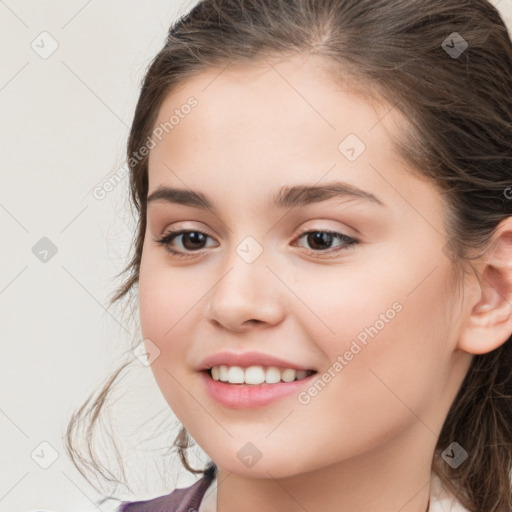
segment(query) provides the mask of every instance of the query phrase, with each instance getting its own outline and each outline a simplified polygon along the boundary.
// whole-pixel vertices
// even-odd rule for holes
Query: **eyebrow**
[[[374,195],[348,183],[338,182],[333,182],[323,185],[317,185],[313,186],[305,185],[288,186],[282,187],[274,197],[270,207],[274,209],[295,208],[301,207],[335,198],[356,198],[364,200],[383,207],[387,207],[381,200]],[[204,209],[208,209],[216,213],[216,209],[212,201],[203,193],[186,189],[173,188],[161,185],[154,190],[147,198],[147,204],[158,201],[169,203],[174,203]]]

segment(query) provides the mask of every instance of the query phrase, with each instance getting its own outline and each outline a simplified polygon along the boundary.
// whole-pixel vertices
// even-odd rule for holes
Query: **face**
[[[442,198],[435,186],[414,174],[394,151],[392,139],[406,123],[396,109],[370,100],[331,80],[318,60],[301,58],[259,65],[212,70],[191,78],[168,96],[159,111],[155,129],[175,115],[173,125],[149,151],[149,197],[158,188],[165,187],[202,193],[211,204],[209,208],[162,199],[149,201],[139,283],[141,326],[148,352],[159,352],[151,367],[165,399],[196,442],[221,468],[254,476],[290,476],[373,452],[408,435],[418,443],[432,447],[466,366],[457,357],[456,293],[450,262],[442,250],[447,240],[442,221]],[[210,395],[201,363],[208,356],[223,352],[260,352],[318,372],[287,395],[263,405],[236,408],[219,402]],[[335,194],[286,194],[292,187],[320,187],[341,183]],[[242,461],[244,450],[262,458],[251,468]],[[172,230],[186,230],[163,245],[157,241]],[[192,109],[183,107],[192,95],[198,102]],[[275,198],[296,198],[275,206]]]

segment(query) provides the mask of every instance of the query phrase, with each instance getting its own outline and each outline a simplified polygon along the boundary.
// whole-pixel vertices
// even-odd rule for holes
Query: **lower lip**
[[[217,381],[212,378],[209,372],[201,371],[209,395],[222,405],[226,407],[238,409],[244,409],[264,406],[281,398],[297,392],[306,385],[310,384],[311,380],[318,374],[315,373],[303,379],[287,383],[283,382],[272,384],[249,385],[245,384],[229,384],[221,381]]]

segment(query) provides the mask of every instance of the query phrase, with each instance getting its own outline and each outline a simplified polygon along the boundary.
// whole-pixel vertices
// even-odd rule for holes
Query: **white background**
[[[70,415],[125,358],[125,354],[140,336],[135,321],[139,311],[123,315],[121,309],[107,308],[110,295],[121,281],[114,278],[127,263],[134,225],[127,196],[128,181],[126,177],[100,201],[92,192],[124,164],[125,144],[145,69],[162,46],[170,24],[176,17],[188,11],[195,1],[152,0],[148,1],[120,0],[28,1],[0,0],[0,47],[3,51],[0,69],[1,140],[0,165],[1,174],[0,217],[2,224],[2,252],[0,280],[1,336],[0,385],[0,424],[2,439],[0,490],[0,512],[114,510],[116,501],[95,505],[98,495],[79,473],[65,454],[62,440]],[[137,362],[125,374],[121,383],[129,389],[113,415],[128,425],[123,443],[132,468],[127,474],[137,495],[127,494],[125,499],[146,499],[192,483],[198,478],[186,473],[175,458],[164,468],[146,461],[141,449],[150,447],[129,432],[141,430],[149,439],[162,421],[169,421],[168,438],[155,440],[155,447],[174,440],[173,417],[154,382],[150,370]],[[46,262],[39,261],[31,249],[45,236],[57,247],[57,253]],[[512,28],[512,0],[494,0],[507,21]],[[40,52],[51,48],[49,36],[39,36],[46,30],[59,46],[49,58],[42,58],[30,45],[37,45]],[[52,449],[40,443],[49,442],[58,456],[46,470],[40,464],[51,460]],[[204,459],[199,448],[190,462],[201,468]],[[141,427],[136,419],[155,416],[154,421]],[[170,468],[166,487],[159,476]]]

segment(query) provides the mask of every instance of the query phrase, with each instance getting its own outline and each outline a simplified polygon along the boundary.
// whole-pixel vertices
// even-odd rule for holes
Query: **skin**
[[[444,247],[448,238],[443,226],[443,201],[436,187],[414,173],[395,153],[392,139],[407,123],[399,112],[332,81],[319,59],[303,57],[201,72],[168,95],[154,125],[164,122],[193,95],[199,104],[151,150],[149,162],[149,195],[161,184],[205,193],[219,212],[163,202],[150,203],[139,278],[141,333],[161,350],[151,367],[165,399],[196,442],[218,466],[218,511],[292,511],[425,512],[428,508],[432,459],[438,435],[474,354],[488,352],[505,341],[512,330],[510,306],[512,283],[503,248],[512,228],[508,221],[494,240],[496,258],[483,263],[459,285]],[[300,404],[294,394],[261,408],[237,410],[218,405],[206,392],[197,367],[204,357],[222,351],[260,351],[310,366],[323,373],[350,348],[352,341],[397,302],[403,307],[308,404]],[[267,205],[280,187],[343,180],[379,197],[385,208],[357,198],[334,199],[296,209],[273,210]],[[210,236],[202,245],[189,244],[182,235],[174,238],[173,247],[192,256],[187,259],[176,258],[154,240],[172,227],[201,231]],[[344,245],[335,239],[323,250],[297,235],[304,231],[329,229],[357,239],[360,244],[324,255]],[[352,132],[366,144],[366,150],[352,163],[338,149],[339,143]],[[236,246],[250,235],[262,246],[263,253],[250,265],[237,254]],[[243,464],[236,453],[250,441],[263,455],[251,468]],[[495,261],[494,274],[487,269]]]

